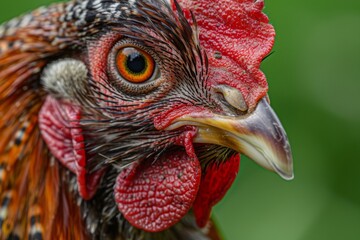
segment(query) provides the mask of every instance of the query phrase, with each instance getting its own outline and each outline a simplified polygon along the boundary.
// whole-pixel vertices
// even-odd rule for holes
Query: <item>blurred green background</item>
[[[274,174],[264,170],[251,161],[243,157],[239,176],[224,200],[216,207],[214,213],[227,240],[305,240],[320,239],[335,240],[339,239],[360,240],[360,1],[352,0],[285,0],[267,0],[265,11],[278,32],[273,55],[264,61],[262,69],[266,74],[269,82],[272,105],[281,119],[291,141],[294,159],[295,179],[288,183]],[[19,0],[15,1],[2,1],[0,11],[0,23],[35,7],[54,2],[49,0]]]

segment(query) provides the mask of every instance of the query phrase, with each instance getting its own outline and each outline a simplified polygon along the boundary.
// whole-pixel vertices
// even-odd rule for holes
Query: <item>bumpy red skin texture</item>
[[[196,134],[195,127],[186,127],[183,134],[173,139],[173,142],[178,145],[184,146],[185,151],[179,150],[166,152],[157,159],[152,158],[143,160],[126,169],[119,174],[114,191],[119,210],[130,223],[140,229],[150,232],[157,232],[162,231],[170,227],[179,221],[191,208],[196,197],[200,183],[201,175],[201,167],[194,150],[193,143],[193,138]]]
[[[190,115],[194,117],[198,115],[202,117],[206,117],[206,116],[210,117],[214,115],[210,111],[203,107],[199,106],[191,106],[183,104],[173,104],[171,110],[165,111],[163,112],[159,115],[154,117],[153,123],[154,122],[155,129],[161,130],[165,129],[170,125],[177,119],[183,116]]]
[[[132,111],[136,109],[143,109],[147,106],[151,105],[154,101],[154,100],[166,95],[171,89],[174,83],[174,77],[170,71],[167,71],[166,76],[166,84],[161,84],[157,87],[157,91],[153,93],[156,97],[133,98],[130,102],[119,98],[110,98],[105,95],[114,96],[114,92],[118,92],[119,96],[123,96],[124,99],[128,99],[128,96],[121,93],[116,86],[117,78],[108,74],[111,72],[116,73],[118,70],[110,66],[112,65],[108,63],[117,60],[115,58],[111,59],[114,46],[120,41],[126,39],[120,34],[116,32],[111,32],[104,35],[96,42],[88,46],[88,59],[90,59],[89,64],[90,73],[95,81],[100,92],[97,100],[99,105],[103,107],[111,107],[117,109],[119,112]],[[112,114],[106,113],[110,115]]]
[[[148,159],[121,172],[117,179],[115,189],[115,196],[119,210],[131,224],[138,228],[151,232],[156,232],[163,231],[179,221],[190,209],[195,198],[199,187],[201,175],[201,168],[198,160],[191,158],[183,151],[171,152],[166,153],[153,162]]]
[[[210,217],[212,209],[225,195],[234,181],[239,170],[240,160],[240,155],[236,155],[217,165],[210,165],[202,175],[200,187],[193,205],[193,210],[197,224],[200,228],[205,227]],[[163,129],[167,127],[177,119],[182,116],[189,115],[194,117],[198,116],[203,117],[211,117],[214,115],[210,111],[202,107],[182,105],[178,104],[168,111],[163,113],[154,119],[154,125],[159,129]],[[192,143],[188,138],[179,138],[183,141],[176,141],[176,145],[184,145],[188,155],[192,153],[195,154]]]
[[[232,183],[238,170],[237,159],[231,159],[215,169],[208,170],[202,178],[199,193],[200,168],[188,133],[184,135],[184,139],[178,138],[175,143],[185,146],[186,152],[174,152],[165,154],[153,164],[150,158],[144,161],[119,175],[116,186],[115,193],[119,209],[131,223],[140,228],[149,231],[161,231],[171,226],[181,219],[192,205],[195,199],[194,210],[199,226],[204,226],[211,211],[212,206],[222,198]],[[265,96],[268,88],[264,74],[259,70],[260,62],[271,50],[275,34],[272,26],[268,24],[268,18],[262,13],[263,1],[243,0],[225,0],[221,2],[205,0],[178,0],[191,23],[190,9],[196,17],[200,32],[200,42],[209,59],[209,83],[210,87],[223,84],[237,88],[241,91],[250,110],[254,109],[259,99]],[[97,173],[93,176],[86,175],[86,154],[83,148],[83,136],[77,121],[70,123],[72,131],[67,128],[68,120],[80,120],[80,109],[64,102],[60,103],[49,97],[40,114],[40,126],[43,132],[43,136],[51,151],[63,164],[77,175],[80,193],[84,199],[89,199],[93,196],[102,173]],[[115,33],[104,36],[97,44],[89,46],[90,72],[104,93],[109,93],[100,85],[108,83],[102,80],[107,78],[106,72],[109,53],[113,45],[122,37]],[[154,124],[157,129],[162,130],[178,117],[195,112],[202,116],[211,116],[211,112],[204,108],[179,105],[154,119]],[[166,191],[160,189],[163,183],[157,176],[169,178],[169,188],[174,193],[168,203],[163,206],[157,206],[157,201],[161,202]],[[143,202],[151,199],[148,192],[144,192],[146,187],[156,187],[161,186],[156,192],[160,197],[154,199],[154,205],[149,207]],[[143,201],[126,202],[133,193],[136,198],[142,198],[145,193]],[[143,101],[137,106],[141,108],[151,103],[147,101]],[[183,173],[183,181],[175,180],[178,173]],[[168,214],[170,207],[174,208],[175,215]],[[142,210],[146,211],[142,215],[135,215]],[[147,176],[154,180],[147,183]],[[119,106],[127,102],[118,102]],[[216,57],[220,52],[221,58]]]
[[[179,0],[180,5],[185,9],[184,11],[190,22],[191,19],[189,14],[190,10],[194,13],[200,31],[199,36],[202,47],[206,52],[209,59],[209,83],[211,86],[223,84],[237,88],[241,91],[250,110],[254,109],[258,101],[266,95],[268,88],[265,76],[259,69],[262,59],[270,53],[274,42],[275,32],[267,17],[262,11],[265,3],[261,0],[225,0],[221,1],[197,0]],[[215,58],[217,52],[221,54],[221,59]]]
[[[116,43],[122,39],[122,37],[120,34],[112,32],[101,37],[96,43],[92,44],[88,47],[88,58],[92,60],[89,63],[90,72],[94,79],[96,84],[100,91],[104,95],[101,97],[105,100],[97,103],[102,106],[113,107],[114,104],[106,100],[114,100],[112,99],[108,99],[104,96],[109,95],[109,96],[113,95],[108,89],[103,86],[109,86],[109,81],[108,70],[109,66],[108,61],[110,53],[112,48]],[[145,101],[139,102],[130,102],[121,101],[119,98],[118,101],[115,105],[120,105],[124,106],[133,104],[134,105],[138,105],[139,108],[142,108],[149,104]],[[120,110],[126,111],[127,109],[125,107]]]
[[[178,0],[188,20],[192,22],[190,11],[194,12],[199,30],[199,37],[202,48],[206,51],[209,61],[209,78],[208,83],[211,87],[223,84],[239,89],[243,95],[250,111],[254,110],[258,101],[266,95],[268,88],[265,76],[259,69],[262,59],[269,54],[274,42],[275,32],[266,15],[262,12],[264,5],[263,0],[225,0],[220,2],[205,0]],[[205,226],[211,213],[212,207],[222,199],[232,184],[238,171],[240,160],[239,156],[230,159],[216,167],[211,167],[203,174],[199,191],[193,206],[194,213],[199,227]],[[180,111],[185,115],[196,115],[211,116],[211,113],[204,109],[180,107],[166,113],[163,118],[156,118],[155,125],[160,129],[181,116]],[[174,2],[172,8],[176,9]]]
[[[48,96],[39,114],[39,125],[43,138],[52,154],[67,168],[77,175],[77,179],[80,195],[86,200],[91,199],[96,192],[98,184],[99,184],[103,171],[99,171],[89,175],[86,170],[86,153],[84,149],[84,137],[79,122],[81,115],[80,108],[64,101],[57,100],[50,96]]]
[[[193,205],[193,210],[196,220],[198,226],[202,228],[205,227],[210,217],[212,207],[218,203],[225,195],[231,186],[235,179],[239,169],[240,161],[240,157],[238,153],[237,155],[233,156],[225,162],[218,165],[214,163],[207,168],[205,173],[202,176],[200,187],[195,201]]]

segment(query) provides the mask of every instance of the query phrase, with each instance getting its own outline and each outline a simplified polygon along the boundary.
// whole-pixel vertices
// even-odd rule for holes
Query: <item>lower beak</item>
[[[199,143],[214,144],[224,146],[246,155],[265,168],[276,172],[283,178],[287,180],[293,179],[293,167],[291,150],[287,136],[278,118],[266,100],[262,99],[258,104],[256,108],[252,113],[242,116],[231,117],[227,116],[216,115],[209,117],[194,116],[188,115],[178,118],[168,129],[174,129],[186,125],[193,125],[198,127],[198,133],[193,141]]]

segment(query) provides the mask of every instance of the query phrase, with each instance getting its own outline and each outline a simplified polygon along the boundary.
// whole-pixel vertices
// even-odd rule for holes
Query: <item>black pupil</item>
[[[131,72],[135,74],[139,74],[143,73],[146,69],[146,62],[144,56],[138,52],[133,52],[127,57],[126,66]]]

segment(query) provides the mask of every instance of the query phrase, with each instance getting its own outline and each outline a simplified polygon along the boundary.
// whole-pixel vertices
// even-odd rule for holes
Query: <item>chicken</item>
[[[260,165],[277,173],[285,179],[291,179],[293,175],[291,152],[287,137],[276,115],[269,105],[268,86],[264,75],[259,69],[262,60],[270,53],[276,33],[263,12],[263,0],[226,0],[222,1],[194,0],[165,1],[161,0],[77,0],[44,7],[3,24],[0,28],[0,228],[0,239],[221,239],[210,219],[212,207],[221,200],[232,184],[238,172],[241,153],[248,156]]]

